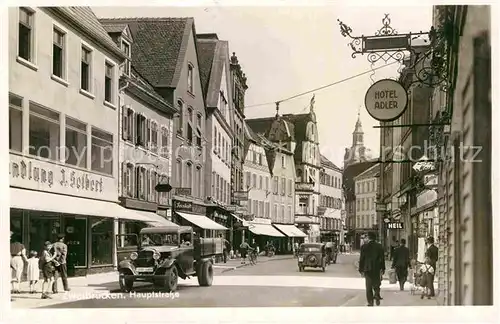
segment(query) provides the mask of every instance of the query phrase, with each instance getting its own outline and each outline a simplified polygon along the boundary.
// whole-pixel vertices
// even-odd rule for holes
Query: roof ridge
[[[110,18],[106,17],[97,18],[101,21],[117,22],[122,21],[155,21],[159,22],[164,21],[170,21],[175,20],[182,21],[192,19],[194,20],[194,17],[112,17]]]

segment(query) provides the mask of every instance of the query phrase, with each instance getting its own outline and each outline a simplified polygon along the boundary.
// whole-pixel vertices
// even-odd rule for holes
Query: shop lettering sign
[[[193,205],[191,202],[175,201],[174,204],[174,209],[178,211],[192,211]]]
[[[19,156],[14,154],[10,154],[9,175],[10,173],[10,185],[16,187],[60,193],[75,194],[82,197],[116,200],[117,198],[116,184],[114,178],[106,177],[70,167],[61,166],[51,162],[42,161]]]
[[[390,222],[386,224],[386,228],[389,229],[403,229],[403,223],[401,222]]]
[[[408,96],[404,87],[397,81],[390,79],[382,79],[373,84],[367,91],[365,97],[365,105],[368,112],[373,118],[379,121],[386,122],[394,120],[401,116],[407,108],[408,100]]]

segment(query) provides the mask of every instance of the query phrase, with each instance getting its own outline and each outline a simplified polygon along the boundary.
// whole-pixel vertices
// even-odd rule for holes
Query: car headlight
[[[161,257],[160,253],[156,252],[153,254],[153,259],[156,260],[157,260]]]
[[[132,260],[136,260],[138,257],[138,253],[134,252],[133,251],[130,255],[130,259]]]

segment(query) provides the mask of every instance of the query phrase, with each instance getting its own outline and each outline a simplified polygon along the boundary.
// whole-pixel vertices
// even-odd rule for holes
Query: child
[[[58,257],[57,253],[53,255],[49,252],[52,248],[52,244],[50,241],[46,241],[44,245],[44,249],[42,253],[41,259],[41,267],[44,279],[44,281],[42,284],[42,294],[41,298],[44,299],[50,298],[49,295],[49,290],[53,287],[55,272],[54,259]]]
[[[30,286],[30,294],[36,293],[36,285],[39,279],[40,272],[39,265],[39,259],[37,256],[37,252],[35,251],[30,251],[28,262],[27,273],[27,278],[29,282]]]
[[[425,263],[420,267],[419,271],[421,278],[421,285],[424,289],[420,299],[423,299],[425,295],[429,299],[431,298],[430,293],[430,286],[432,283],[431,281],[433,277],[434,272],[434,268],[432,267],[430,263],[430,259],[426,256]]]

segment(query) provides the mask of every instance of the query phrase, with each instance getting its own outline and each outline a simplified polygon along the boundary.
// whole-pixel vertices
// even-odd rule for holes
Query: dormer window
[[[128,76],[130,76],[131,62],[131,48],[130,43],[125,40],[122,39],[121,42],[121,47],[123,51],[127,57],[126,61],[124,62],[123,69],[123,73]]]

